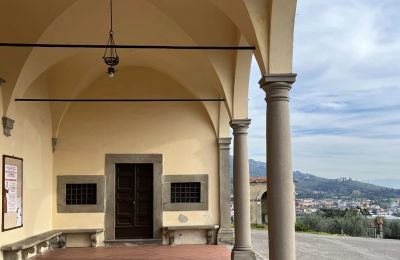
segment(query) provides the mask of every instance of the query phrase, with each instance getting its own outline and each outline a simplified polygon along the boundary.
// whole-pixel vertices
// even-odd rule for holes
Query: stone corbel
[[[10,118],[6,117],[2,117],[2,119],[3,131],[4,135],[8,137],[11,136],[11,131],[13,128],[15,121]]]
[[[35,248],[33,247],[32,247],[25,249],[21,250],[21,259],[28,259],[28,255],[30,254],[34,254],[35,252]],[[19,259],[18,257],[17,259]]]
[[[52,148],[53,154],[55,152],[57,144],[58,138],[52,138]]]
[[[60,246],[60,248],[65,248],[66,246],[66,236],[67,235],[63,234],[59,236],[59,240],[58,242]]]
[[[40,255],[44,253],[44,252],[48,250],[49,246],[49,242],[47,241],[45,241],[36,245],[36,255]]]
[[[175,245],[175,234],[176,236],[175,231],[170,231],[172,232],[169,232],[170,245],[173,246]]]
[[[91,247],[97,247],[97,233],[93,233],[90,235],[91,243]]]

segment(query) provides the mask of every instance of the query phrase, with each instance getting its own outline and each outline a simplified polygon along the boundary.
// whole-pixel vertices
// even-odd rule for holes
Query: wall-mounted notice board
[[[11,156],[3,155],[2,183],[2,231],[5,231],[22,227],[23,225],[23,159]]]

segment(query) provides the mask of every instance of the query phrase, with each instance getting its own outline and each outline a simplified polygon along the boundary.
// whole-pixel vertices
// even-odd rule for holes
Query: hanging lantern
[[[112,0],[110,0],[110,27],[108,43],[103,56],[103,59],[106,65],[108,65],[107,73],[110,77],[114,77],[114,76],[116,72],[115,68],[119,63],[119,59],[118,55],[117,50],[115,47],[114,35],[113,28],[113,19]]]

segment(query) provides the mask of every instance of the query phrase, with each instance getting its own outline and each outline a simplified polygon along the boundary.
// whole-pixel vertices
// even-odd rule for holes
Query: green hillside
[[[328,179],[319,177],[309,174],[302,173],[298,171],[294,171],[294,177],[297,182],[296,185],[296,191],[299,197],[310,197],[319,198],[332,197],[355,196],[376,200],[381,200],[389,198],[396,198],[400,197],[400,190],[375,185],[349,179]]]

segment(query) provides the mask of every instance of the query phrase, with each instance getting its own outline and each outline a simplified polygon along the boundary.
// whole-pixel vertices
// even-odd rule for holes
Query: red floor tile
[[[100,260],[117,260],[121,259],[154,260],[175,259],[180,260],[188,259],[209,260],[230,260],[230,251],[225,246],[207,245],[178,245],[176,246],[142,246],[120,247],[82,248],[75,248],[59,249],[46,252],[44,255],[34,257],[33,260],[66,260],[64,259],[79,260],[93,259]]]

